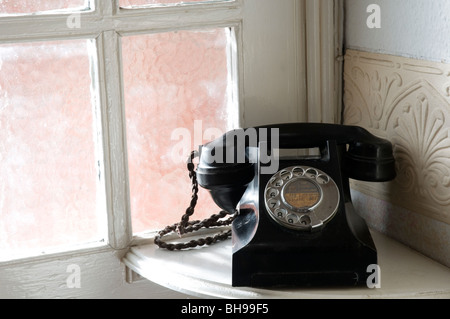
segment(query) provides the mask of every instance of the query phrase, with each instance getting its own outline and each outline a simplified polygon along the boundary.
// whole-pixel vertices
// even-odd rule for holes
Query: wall
[[[446,0],[369,0],[346,0],[345,6],[346,14],[346,44],[347,48],[373,52],[391,54],[425,60],[450,63],[450,47],[449,43],[450,25],[450,1]],[[366,24],[369,14],[366,10],[370,4],[379,4],[381,11],[381,29],[369,29]]]
[[[344,80],[344,123],[363,126],[373,133],[393,141],[398,175],[395,182],[379,185],[353,182],[355,206],[364,216],[372,227],[414,248],[450,267],[450,170],[447,162],[450,157],[450,47],[447,39],[450,32],[450,2],[445,0],[430,1],[422,0],[374,1],[346,0],[345,6],[346,14],[346,50]],[[370,4],[379,4],[381,28],[369,28],[366,21],[372,13],[366,10]]]

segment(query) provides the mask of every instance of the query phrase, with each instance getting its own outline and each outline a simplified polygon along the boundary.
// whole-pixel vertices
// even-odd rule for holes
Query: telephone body
[[[257,142],[252,144],[244,129],[232,131],[212,142],[201,147],[199,163],[196,172],[199,185],[208,190],[218,206],[229,212],[238,211],[232,226],[232,285],[236,287],[315,286],[346,286],[365,285],[369,275],[368,266],[377,264],[377,251],[366,223],[354,210],[350,194],[349,179],[373,182],[387,182],[396,177],[392,146],[389,141],[375,137],[361,127],[329,124],[299,123],[265,126],[251,128],[252,132],[256,132]],[[301,149],[318,148],[321,155],[279,158],[277,172],[265,173],[263,169],[274,163],[276,151],[275,146],[279,149]],[[266,150],[271,161],[263,160],[262,149]],[[244,159],[237,153],[245,149]]]

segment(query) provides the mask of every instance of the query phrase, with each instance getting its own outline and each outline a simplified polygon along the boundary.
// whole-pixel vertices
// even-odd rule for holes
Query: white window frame
[[[65,12],[46,14],[0,17],[0,43],[10,43],[75,39],[94,39],[97,46],[97,54],[94,58],[96,93],[94,97],[102,133],[99,137],[103,158],[104,186],[108,224],[107,243],[94,248],[84,247],[79,250],[0,263],[0,297],[64,297],[103,297],[129,297],[141,293],[162,293],[152,285],[144,284],[129,294],[131,288],[123,286],[127,272],[120,260],[130,246],[142,242],[141,238],[133,238],[130,208],[123,83],[120,40],[122,36],[209,27],[231,27],[235,29],[237,49],[234,64],[237,79],[236,88],[239,98],[239,123],[241,127],[279,122],[340,122],[341,33],[338,27],[342,25],[342,0],[286,0],[282,2],[270,0],[241,0],[180,6],[125,10],[119,9],[118,0],[91,0],[94,10],[80,13],[78,21],[83,28],[67,28],[67,22],[74,14]],[[270,6],[276,5],[291,13],[286,19],[292,24],[280,31],[295,40],[287,43],[267,23]],[[82,289],[62,289],[70,274],[67,270],[69,265],[79,265],[82,272]],[[250,10],[264,1],[267,5],[267,11],[247,17]],[[254,50],[262,50],[268,47],[273,48],[268,54],[257,54]],[[280,50],[274,50],[271,42],[276,42]],[[257,63],[265,68],[254,68]]]

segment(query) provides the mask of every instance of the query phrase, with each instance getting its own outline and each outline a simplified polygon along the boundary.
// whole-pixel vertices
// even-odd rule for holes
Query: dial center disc
[[[306,179],[295,179],[290,182],[284,187],[283,192],[283,198],[286,204],[287,204],[296,210],[307,210],[313,207],[319,203],[321,198],[321,194],[320,190],[316,184]]]

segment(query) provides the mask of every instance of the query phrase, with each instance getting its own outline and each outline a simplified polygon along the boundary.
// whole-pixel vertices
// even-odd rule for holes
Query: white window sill
[[[172,252],[162,250],[153,244],[133,247],[123,260],[127,267],[141,276],[155,283],[182,293],[201,298],[239,298],[252,299],[262,298],[303,299],[312,298],[316,299],[351,298],[361,299],[366,298],[450,298],[450,269],[375,231],[372,235],[378,251],[379,262],[381,270],[381,289],[360,288],[308,289],[297,289],[273,290],[231,287],[231,240],[209,247],[192,251]]]

